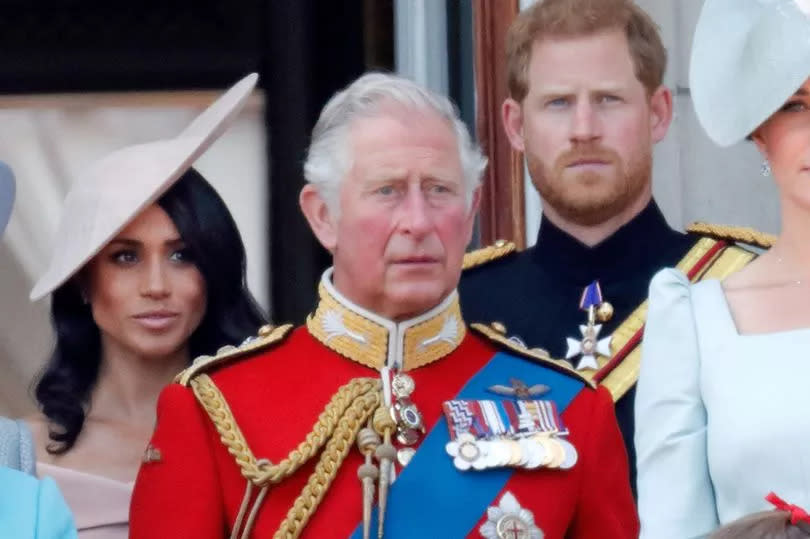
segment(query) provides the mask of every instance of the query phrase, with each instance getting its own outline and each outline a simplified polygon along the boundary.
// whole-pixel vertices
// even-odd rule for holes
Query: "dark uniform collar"
[[[536,244],[531,250],[532,256],[536,264],[557,279],[567,282],[583,286],[596,279],[608,281],[621,279],[632,275],[644,266],[651,253],[659,249],[674,236],[679,236],[677,232],[670,228],[656,203],[652,200],[639,214],[609,237],[591,248],[560,229],[543,216]]]

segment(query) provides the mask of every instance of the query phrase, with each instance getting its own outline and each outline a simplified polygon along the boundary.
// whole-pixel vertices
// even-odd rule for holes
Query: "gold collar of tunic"
[[[336,289],[331,280],[332,272],[332,267],[324,272],[318,289],[319,301],[315,311],[308,316],[306,324],[310,333],[325,346],[354,361],[377,370],[387,367],[399,371],[408,371],[431,363],[451,353],[460,345],[466,334],[466,326],[462,317],[457,294],[455,290],[436,307],[417,317],[408,320],[397,322],[382,317],[351,302]]]

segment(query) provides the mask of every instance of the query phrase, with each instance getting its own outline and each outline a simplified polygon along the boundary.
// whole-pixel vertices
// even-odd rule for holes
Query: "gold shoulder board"
[[[277,327],[266,325],[260,328],[256,337],[249,340],[239,346],[225,346],[220,349],[215,356],[200,356],[194,359],[192,365],[184,370],[176,376],[175,381],[187,387],[191,379],[198,375],[224,363],[268,347],[283,340],[294,326],[290,324],[286,324]]]
[[[474,250],[465,254],[463,260],[462,269],[465,270],[473,268],[498,259],[517,251],[515,243],[504,240],[498,240],[492,245]]]
[[[722,240],[738,242],[766,249],[771,247],[775,243],[777,236],[770,234],[761,232],[749,227],[739,227],[698,222],[692,224],[687,227],[686,231],[692,233],[703,235]]]
[[[490,326],[479,323],[473,323],[470,327],[490,341],[496,343],[499,348],[505,348],[509,351],[572,377],[582,382],[588,387],[595,388],[596,384],[578,372],[566,361],[552,359],[546,350],[539,348],[528,348],[516,340],[507,338],[505,327],[499,323],[494,323]]]
[[[611,358],[598,358],[599,369],[595,371],[586,371],[585,375],[609,390],[615,402],[625,395],[636,383],[640,372],[643,329],[646,322],[648,303],[646,299],[614,330],[611,345]],[[678,263],[676,268],[682,272],[694,283],[706,279],[722,279],[742,268],[755,258],[756,253],[729,243],[734,239],[726,235],[724,240],[706,235],[702,228],[698,233],[702,235]]]

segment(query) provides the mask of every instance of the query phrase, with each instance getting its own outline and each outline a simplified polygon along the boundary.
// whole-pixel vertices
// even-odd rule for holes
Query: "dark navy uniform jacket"
[[[596,279],[600,282],[604,300],[610,302],[614,308],[613,318],[603,325],[599,338],[608,336],[646,299],[650,279],[660,268],[676,266],[697,240],[669,227],[655,202],[651,202],[640,214],[610,237],[594,247],[586,246],[543,218],[535,246],[464,272],[459,287],[462,311],[468,322],[501,322],[507,327],[507,335],[520,337],[527,346],[544,348],[555,358],[564,358],[567,351],[566,337],[581,339],[579,328],[586,320],[586,314],[578,308],[583,288]],[[616,413],[628,453],[632,486],[635,493],[635,453],[633,443],[634,425],[633,404],[635,392],[635,386],[616,403]],[[575,365],[579,357],[571,359]]]

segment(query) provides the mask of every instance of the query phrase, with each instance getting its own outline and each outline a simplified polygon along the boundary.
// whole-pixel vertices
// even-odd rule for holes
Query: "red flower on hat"
[[[801,522],[810,523],[810,515],[801,507],[788,503],[782,499],[773,492],[771,492],[764,498],[769,502],[777,509],[790,513],[790,521],[793,526]]]

